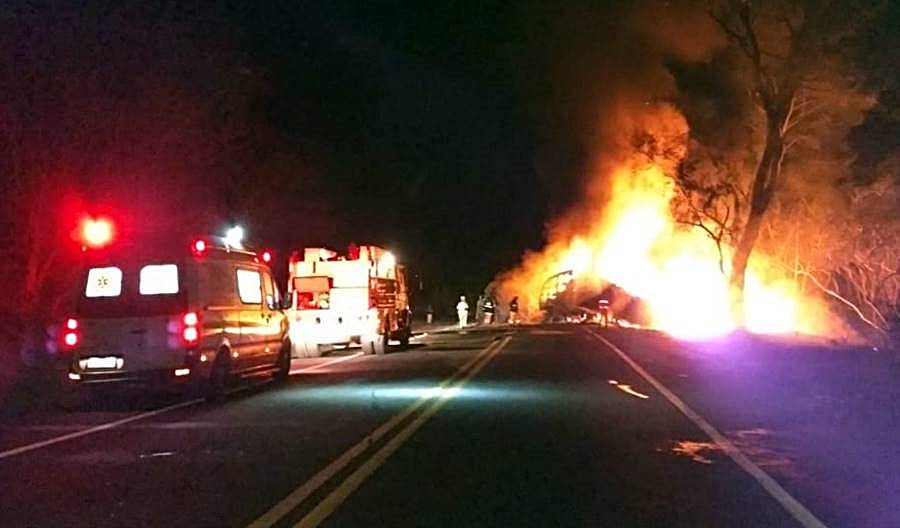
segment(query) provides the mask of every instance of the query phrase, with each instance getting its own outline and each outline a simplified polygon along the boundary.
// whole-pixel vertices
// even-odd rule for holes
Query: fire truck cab
[[[411,335],[411,319],[405,267],[397,263],[393,254],[379,247],[370,245],[356,246],[351,244],[345,256],[326,248],[309,248],[294,252],[290,260],[288,289],[291,303],[288,311],[293,357],[316,357],[338,345],[344,346],[359,342],[365,354],[384,354],[390,339],[398,340],[403,347],[408,345]]]

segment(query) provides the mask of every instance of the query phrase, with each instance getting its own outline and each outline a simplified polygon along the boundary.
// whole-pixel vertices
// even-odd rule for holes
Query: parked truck
[[[307,248],[293,252],[289,264],[288,292],[290,296],[290,306],[288,310],[293,357],[315,357],[330,351],[337,346],[361,345],[365,354],[384,354],[391,339],[406,347],[412,335],[410,307],[405,266],[397,263],[393,253],[374,245],[351,245],[343,256],[328,248]]]

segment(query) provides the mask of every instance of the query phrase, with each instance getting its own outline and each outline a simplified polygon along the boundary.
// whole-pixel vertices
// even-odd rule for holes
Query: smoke
[[[659,185],[659,182],[636,181],[635,176],[651,163],[670,177],[687,152],[689,129],[686,118],[673,103],[679,96],[676,80],[667,66],[667,61],[707,61],[725,40],[705,14],[689,9],[676,7],[667,2],[632,5],[601,14],[578,9],[560,15],[549,38],[555,39],[568,34],[566,49],[553,48],[560,60],[554,62],[548,74],[558,82],[554,90],[556,97],[550,104],[549,131],[562,137],[547,137],[547,144],[554,145],[571,139],[565,133],[560,134],[559,120],[562,115],[585,156],[584,162],[573,169],[579,172],[575,189],[566,189],[578,196],[573,205],[547,225],[546,246],[540,251],[526,253],[518,267],[500,274],[497,279],[501,298],[521,297],[524,315],[537,313],[538,306],[537,292],[549,274],[569,270],[571,255],[589,251],[589,241],[605,240],[624,204],[616,203],[632,185]],[[571,174],[544,174],[544,180],[549,182],[572,181]],[[542,164],[548,168],[572,167],[564,162]],[[561,156],[570,153],[570,149],[557,147]],[[545,159],[549,156],[543,151],[538,157]],[[657,189],[663,195],[670,190]]]
[[[805,115],[802,126],[791,129],[781,183],[745,275],[743,313],[735,317],[728,278],[733,244],[746,214],[746,194],[759,157],[763,128],[746,67],[725,45],[725,38],[706,12],[671,2],[645,2],[612,14],[615,24],[578,12],[577,21],[562,16],[561,25],[577,33],[551,72],[559,82],[555,111],[565,118],[586,154],[572,205],[547,225],[545,248],[524,254],[520,265],[497,276],[500,297],[518,296],[526,319],[540,315],[540,295],[546,279],[560,272],[572,272],[579,290],[589,283],[598,293],[612,284],[647,302],[653,326],[684,336],[720,334],[734,329],[741,320],[750,331],[842,335],[821,296],[800,276],[844,277],[834,264],[851,253],[839,240],[850,238],[831,228],[832,238],[823,236],[832,220],[815,220],[848,192],[839,187],[853,157],[846,144],[846,133],[860,122],[874,100],[857,88],[853,70],[833,56],[795,57],[813,77],[804,77],[796,94],[820,110]],[[775,28],[763,25],[758,33],[763,38]],[[785,35],[772,36],[776,45],[784,45]],[[544,180],[567,179],[565,175],[547,175]]]

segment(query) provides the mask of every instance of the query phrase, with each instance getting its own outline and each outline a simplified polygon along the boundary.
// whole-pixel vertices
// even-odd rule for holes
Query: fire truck
[[[380,247],[369,245],[351,245],[343,256],[327,248],[307,248],[293,252],[289,264],[288,291],[291,299],[288,312],[294,357],[315,357],[330,351],[336,346],[361,345],[365,354],[384,354],[391,339],[399,341],[402,346],[407,346],[412,333],[410,308],[405,267],[397,263],[393,254]]]

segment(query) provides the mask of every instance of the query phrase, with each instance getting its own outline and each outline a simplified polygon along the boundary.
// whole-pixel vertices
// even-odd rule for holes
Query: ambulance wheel
[[[229,351],[223,347],[217,354],[210,371],[208,380],[206,381],[205,392],[206,398],[210,400],[217,400],[223,398],[228,387],[230,379],[230,360]]]
[[[66,412],[75,412],[89,410],[91,402],[90,393],[87,387],[77,386],[72,386],[64,388],[54,401],[56,407]]]
[[[274,376],[274,381],[279,384],[286,382],[290,374],[291,360],[291,351],[292,349],[290,340],[285,340],[282,346],[277,360],[276,369]]]

